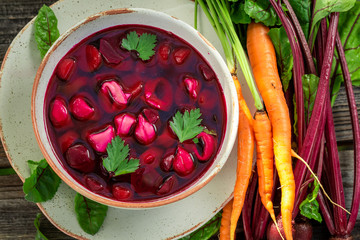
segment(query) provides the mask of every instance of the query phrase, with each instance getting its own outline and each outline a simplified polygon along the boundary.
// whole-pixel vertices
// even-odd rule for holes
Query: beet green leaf
[[[43,202],[49,200],[53,198],[60,184],[61,180],[52,169],[48,164],[45,159],[44,159],[39,162],[35,168],[36,163],[30,160],[29,166],[31,169],[31,175],[25,181],[23,185],[23,190],[25,194],[25,199],[32,202]]]
[[[107,206],[96,202],[89,199],[77,193],[75,197],[75,209],[77,220],[79,224],[84,231],[89,234],[94,235],[98,232],[104,221],[107,214],[108,208]]]
[[[38,213],[34,221],[34,225],[37,230],[35,237],[35,240],[48,240],[48,239],[40,230],[40,219],[42,215],[40,214],[42,213]]]
[[[321,223],[322,222],[322,218],[320,213],[319,212],[319,204],[316,199],[318,194],[320,185],[319,184],[317,181],[314,181],[314,188],[313,190],[299,206],[301,214],[309,219],[313,219]]]
[[[45,5],[43,5],[40,9],[34,23],[35,31],[35,39],[37,43],[37,46],[40,52],[43,58],[51,46],[56,40],[59,36],[59,31],[57,25],[58,21],[54,13],[51,8]]]
[[[280,20],[276,13],[274,9],[268,0],[245,0],[244,10],[249,16],[255,20],[255,22],[260,22],[267,26],[272,26],[281,24]]]

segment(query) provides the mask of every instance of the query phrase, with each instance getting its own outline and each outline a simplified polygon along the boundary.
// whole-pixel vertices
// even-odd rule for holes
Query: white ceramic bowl
[[[225,63],[220,55],[212,45],[198,32],[190,26],[182,21],[163,13],[147,9],[135,8],[133,9],[119,9],[102,12],[94,15],[82,21],[61,35],[51,48],[44,58],[37,72],[34,83],[32,95],[31,111],[34,130],[40,148],[48,163],[64,182],[76,191],[85,196],[93,200],[110,206],[133,209],[157,207],[177,201],[195,192],[207,184],[220,170],[227,160],[236,139],[238,122],[238,103],[234,83]],[[175,193],[169,196],[149,201],[137,202],[124,202],[110,199],[90,191],[75,180],[64,168],[60,160],[54,152],[47,133],[44,107],[46,90],[50,79],[59,60],[76,44],[94,33],[107,28],[122,24],[138,24],[151,26],[171,32],[180,37],[192,45],[206,60],[214,71],[223,89],[226,104],[227,116],[226,129],[222,146],[213,163],[203,176],[199,178],[184,190]]]

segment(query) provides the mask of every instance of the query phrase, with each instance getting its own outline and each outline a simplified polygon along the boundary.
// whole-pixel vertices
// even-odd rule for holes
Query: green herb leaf
[[[319,82],[319,77],[313,74],[306,74],[302,76],[303,91],[304,97],[304,102],[305,118],[308,122],[309,121],[311,117],[317,91]]]
[[[221,212],[219,212],[211,219],[205,224],[200,228],[194,232],[180,239],[181,240],[207,240],[219,231],[221,223]]]
[[[233,3],[230,8],[231,10],[230,14],[231,16],[231,20],[232,20],[234,24],[247,24],[251,23],[251,18],[244,12],[245,5],[244,3],[236,2],[237,3]]]
[[[339,27],[338,29],[341,41],[344,47],[345,56],[348,66],[353,86],[360,86],[360,63],[359,59],[360,53],[360,1],[357,1],[352,9],[348,12],[340,13],[339,20]],[[338,58],[337,61],[334,61],[333,65],[337,67],[333,76],[334,82],[332,93],[332,102],[333,104],[340,89],[340,87],[344,80],[340,64]]]
[[[42,213],[38,213],[34,221],[34,225],[37,230],[35,237],[35,240],[48,240],[48,239],[40,230],[40,219],[42,215],[40,214]]]
[[[300,205],[299,207],[300,211],[301,214],[309,219],[313,219],[321,223],[322,222],[322,218],[320,213],[319,212],[319,204],[316,199],[318,194],[320,185],[319,184],[317,181],[314,181],[314,188],[313,190]]]
[[[134,50],[138,52],[139,56],[142,60],[147,60],[156,53],[155,52],[154,50],[153,50],[156,45],[156,35],[152,34],[144,33],[140,35],[140,38],[136,32],[137,31],[131,31],[122,41],[122,47],[130,51]]]
[[[37,203],[42,202],[49,200],[53,198],[60,184],[61,180],[51,168],[48,164],[44,158],[38,164],[35,169],[33,160],[29,165],[32,170],[31,175],[25,181],[23,185],[23,190],[25,194],[25,199],[29,201]]]
[[[0,169],[0,176],[3,176],[12,175],[16,174],[15,170],[12,168],[4,168]]]
[[[325,17],[327,17],[330,13],[335,12],[345,12],[351,9],[354,5],[356,1],[357,0],[341,0],[343,1],[335,0],[316,0],[315,6],[313,12],[311,29],[310,33],[314,30],[315,26],[319,21]],[[339,24],[339,26],[343,26],[341,25]]]
[[[267,0],[245,0],[244,10],[249,16],[255,20],[255,22],[260,22],[267,26],[272,26],[277,25],[281,23],[274,9],[271,5],[271,3]]]
[[[57,26],[58,21],[54,13],[51,8],[45,5],[43,5],[40,9],[34,23],[35,31],[35,39],[37,43],[37,46],[40,51],[42,57],[44,57],[47,52],[51,46],[56,40],[59,36],[60,35]]]
[[[89,199],[77,193],[75,197],[75,211],[78,223],[85,232],[89,234],[94,235],[98,232],[104,221],[107,214],[108,208],[107,206],[96,202]]]
[[[204,127],[199,125],[201,124],[202,119],[200,119],[201,115],[200,109],[198,108],[190,111],[190,113],[187,109],[182,115],[179,110],[173,118],[173,121],[170,121],[170,126],[179,139],[180,143],[185,141],[193,138],[203,131]]]
[[[306,38],[307,39],[308,39],[309,33],[310,24],[311,16],[311,0],[300,0],[302,1],[296,0],[289,0],[289,2],[293,9],[298,19],[302,29]]]
[[[115,176],[123,175],[124,174],[131,173],[137,170],[139,166],[139,159],[128,159],[129,152],[129,148],[122,139],[118,136],[117,136],[108,144],[107,149],[108,158],[103,159],[103,166],[110,172],[114,172]]]
[[[292,77],[293,59],[292,52],[289,40],[286,34],[284,27],[279,27],[281,28],[271,28],[268,34],[270,37],[274,46],[276,52],[277,60],[277,64],[280,71],[280,76],[282,83],[284,91],[286,91],[289,85],[289,83]]]

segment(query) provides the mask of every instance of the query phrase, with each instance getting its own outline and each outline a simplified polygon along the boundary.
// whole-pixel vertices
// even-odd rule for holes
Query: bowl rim
[[[79,187],[80,183],[74,183],[75,179],[69,179],[55,164],[45,148],[44,143],[42,142],[37,122],[35,99],[36,99],[38,87],[44,69],[51,55],[57,48],[67,37],[84,25],[105,16],[115,15],[138,12],[143,13],[159,14],[165,17],[175,19],[185,25],[187,30],[186,30],[198,35],[213,51],[217,59],[221,59],[220,64],[226,66],[220,54],[203,35],[188,24],[176,18],[165,13],[150,9],[142,8],[118,8],[99,12],[86,18],[74,25],[63,33],[59,37],[50,48],[42,60],[35,77],[32,90],[31,101],[31,114],[32,124],[36,139],[41,151],[49,165],[58,176],[71,188],[82,195],[90,199],[105,205],[125,209],[145,209],[163,206],[180,200],[198,191],[213,179],[227,161],[236,139],[237,133],[229,132],[229,139],[226,145],[227,150],[222,157],[226,159],[220,164],[218,163],[211,172],[207,172],[208,176],[203,179],[203,177],[198,178],[189,185],[183,189],[163,198],[160,198],[152,200],[128,202],[115,200],[111,199],[96,193],[88,189],[84,186]],[[232,108],[235,113],[239,111],[238,104],[237,94],[235,90],[235,86],[231,86],[229,89]],[[232,114],[233,123],[235,128],[237,129],[239,119],[238,114]],[[225,81],[227,84],[234,85],[233,81]],[[225,147],[224,141],[220,148]],[[225,132],[229,130],[228,125]],[[91,34],[98,32],[96,31]]]

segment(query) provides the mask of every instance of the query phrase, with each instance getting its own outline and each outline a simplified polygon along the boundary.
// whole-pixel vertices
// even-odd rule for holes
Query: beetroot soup
[[[121,201],[141,201],[161,198],[182,190],[201,177],[212,164],[221,146],[226,128],[226,107],[222,89],[213,71],[204,59],[191,45],[171,33],[156,28],[139,25],[122,25],[103,30],[85,39],[71,49],[59,62],[50,80],[45,97],[47,131],[54,151],[68,172],[80,183],[92,192]]]

